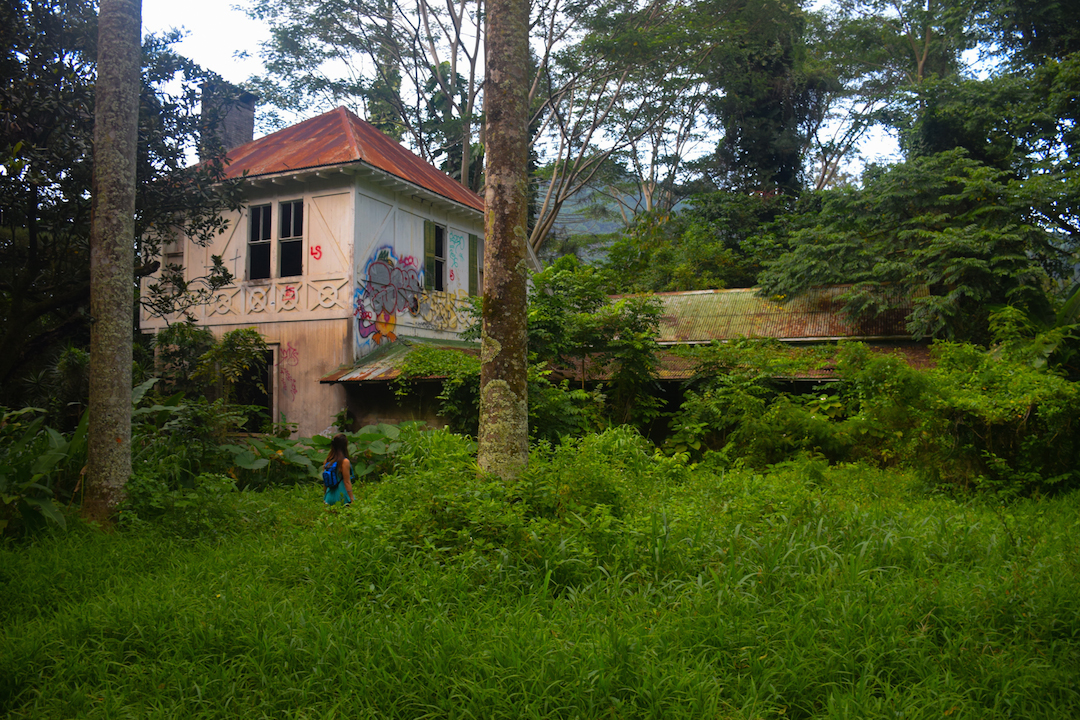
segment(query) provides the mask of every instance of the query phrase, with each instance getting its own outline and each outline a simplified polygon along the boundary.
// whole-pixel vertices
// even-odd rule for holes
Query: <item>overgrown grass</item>
[[[410,437],[393,474],[359,490],[353,508],[326,513],[316,484],[231,495],[230,527],[213,539],[176,538],[151,525],[111,535],[81,527],[0,550],[0,714],[14,718],[122,717],[655,718],[1075,718],[1080,710],[1080,493],[1002,505],[929,492],[913,474],[798,460],[758,473],[695,469],[653,455],[632,434],[618,431],[536,451],[526,478],[512,488],[477,476],[468,442],[438,432]]]

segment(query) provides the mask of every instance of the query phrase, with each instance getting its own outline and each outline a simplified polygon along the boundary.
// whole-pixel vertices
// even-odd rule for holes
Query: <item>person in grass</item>
[[[324,502],[328,507],[340,502],[347,506],[354,500],[351,478],[351,462],[348,456],[348,440],[344,434],[339,434],[333,437],[328,455],[324,464],[324,469],[331,469],[336,463],[336,470],[340,475],[342,479],[335,487],[326,489],[324,495]]]

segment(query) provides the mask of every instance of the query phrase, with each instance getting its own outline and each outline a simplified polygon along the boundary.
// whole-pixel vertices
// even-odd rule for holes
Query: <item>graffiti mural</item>
[[[290,393],[291,399],[295,399],[297,392],[297,387],[295,378],[289,368],[295,368],[299,363],[299,350],[289,341],[285,347],[279,350],[278,367],[283,390]]]
[[[364,356],[382,343],[396,341],[399,331],[406,328],[446,332],[459,332],[468,326],[467,304],[463,301],[467,294],[465,290],[450,292],[426,291],[423,287],[423,268],[414,256],[398,256],[393,247],[386,245],[372,252],[358,276],[361,284],[354,290],[353,307],[357,356]],[[460,242],[457,251],[460,256]]]
[[[447,235],[447,253],[448,279],[451,285],[456,285],[459,275],[463,272],[467,282],[468,245],[466,236],[455,230],[450,230]]]
[[[432,330],[457,332],[465,330],[469,325],[470,317],[466,312],[468,306],[465,302],[468,296],[467,291],[460,290],[456,292],[425,292],[420,301],[418,312],[421,327]]]
[[[359,275],[363,283],[354,291],[353,312],[355,321],[357,350],[362,356],[379,344],[396,340],[397,317],[399,313],[416,314],[422,292],[422,271],[413,256],[398,257],[391,246],[382,246],[373,252]]]

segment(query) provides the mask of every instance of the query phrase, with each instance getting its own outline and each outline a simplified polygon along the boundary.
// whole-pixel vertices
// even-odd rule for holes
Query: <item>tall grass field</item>
[[[938,492],[907,472],[800,459],[757,472],[694,466],[660,456],[630,431],[617,430],[535,449],[528,472],[512,487],[478,474],[470,441],[444,432],[413,433],[389,475],[358,486],[354,506],[327,512],[316,481],[257,492],[224,492],[152,522],[125,522],[112,534],[81,526],[0,546],[0,716],[11,718],[792,718],[1080,718],[1080,494],[1005,502]]]

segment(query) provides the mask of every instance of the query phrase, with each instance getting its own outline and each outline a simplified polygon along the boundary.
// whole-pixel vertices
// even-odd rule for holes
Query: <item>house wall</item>
[[[453,212],[345,173],[328,172],[323,178],[254,180],[247,189],[247,208],[228,217],[229,229],[204,248],[184,239],[165,247],[165,261],[182,264],[189,280],[206,274],[217,254],[237,281],[220,291],[212,302],[190,312],[199,324],[210,328],[218,336],[236,328],[255,327],[274,350],[273,419],[297,423],[300,436],[324,432],[347,401],[342,387],[318,382],[320,378],[402,335],[452,338],[469,324],[461,305],[469,289],[469,234],[483,235],[480,213]],[[303,273],[297,277],[280,277],[278,236],[280,203],[303,200]],[[271,205],[271,278],[248,280],[250,207]],[[424,220],[435,222],[446,229],[445,291],[424,290]],[[140,328],[151,333],[166,326],[165,320],[142,313]],[[365,414],[362,396],[349,401],[358,416]],[[482,238],[478,250],[482,259]]]
[[[407,195],[381,192],[376,188],[358,188],[356,208],[356,261],[353,273],[354,360],[358,360],[387,342],[393,342],[399,335],[451,339],[471,325],[467,310],[470,261],[478,262],[482,278],[483,228],[481,215],[452,214]],[[425,221],[431,221],[445,228],[444,291],[425,290],[425,274],[434,270],[425,266]],[[478,236],[477,258],[470,258],[469,234]]]
[[[216,325],[212,328],[216,335],[241,327],[254,327],[264,338],[273,351],[274,361],[272,376],[273,420],[297,423],[298,435],[305,436],[333,432],[334,416],[347,406],[345,391],[340,385],[321,385],[318,380],[342,364],[349,355],[349,324],[346,319],[331,320],[312,320],[301,322],[283,322],[249,323],[233,326]]]
[[[297,423],[300,435],[320,433],[332,424],[334,415],[345,406],[344,391],[335,386],[320,385],[318,379],[351,360],[351,299],[355,187],[351,177],[315,178],[303,183],[287,179],[274,183],[254,184],[247,189],[248,206],[241,213],[230,213],[228,230],[203,248],[185,239],[165,249],[166,258],[183,264],[187,280],[205,275],[217,254],[237,281],[221,290],[210,304],[191,310],[196,321],[219,336],[238,328],[255,327],[274,351],[273,419]],[[302,200],[304,211],[302,275],[280,278],[277,237],[279,202]],[[267,204],[272,206],[271,278],[251,280],[247,279],[249,208]],[[165,321],[143,313],[139,324],[144,331],[155,331],[165,326]]]

